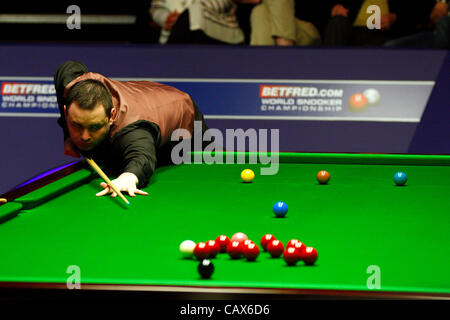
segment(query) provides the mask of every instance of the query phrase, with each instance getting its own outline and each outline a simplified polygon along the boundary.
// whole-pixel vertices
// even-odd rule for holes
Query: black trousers
[[[328,46],[347,46],[351,45],[362,46],[380,46],[385,44],[389,40],[393,38],[393,36],[390,31],[375,30],[371,30],[365,27],[353,27],[351,21],[347,18],[343,16],[334,16],[329,22],[325,29],[323,45]]]
[[[167,43],[171,44],[225,44],[224,42],[214,39],[206,35],[203,31],[199,30],[191,31],[190,29],[189,10],[185,10],[178,18],[172,29]]]
[[[422,32],[392,40],[386,43],[385,46],[392,47],[415,47],[419,48],[442,49],[450,49],[450,16],[448,16],[440,19],[437,23],[434,31],[426,32]]]

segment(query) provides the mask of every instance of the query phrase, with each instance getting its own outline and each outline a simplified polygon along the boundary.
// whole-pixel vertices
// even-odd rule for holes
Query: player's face
[[[92,110],[86,110],[79,107],[78,103],[73,102],[68,109],[65,109],[66,120],[71,139],[78,148],[83,151],[90,151],[100,144],[106,137],[109,131],[111,122],[105,112],[103,105],[99,104]]]

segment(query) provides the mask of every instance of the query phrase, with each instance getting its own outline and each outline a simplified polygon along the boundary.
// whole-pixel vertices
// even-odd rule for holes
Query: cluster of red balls
[[[193,252],[194,256],[199,260],[215,258],[218,253],[227,253],[233,259],[239,259],[244,257],[249,261],[255,261],[260,253],[260,248],[242,232],[238,232],[230,238],[225,235],[219,235],[216,239],[197,243]],[[288,242],[285,247],[283,243],[270,234],[266,234],[260,239],[260,244],[264,251],[266,251],[274,258],[279,258],[282,254],[286,263],[291,266],[302,260],[307,265],[313,265],[318,258],[318,254],[316,249],[312,247],[308,247],[303,243],[297,239],[293,239]]]
[[[292,239],[287,242],[285,247],[281,241],[277,239],[271,234],[267,234],[262,237],[261,241],[261,245],[265,251],[269,252],[270,255],[274,258],[279,258],[282,254],[286,263],[291,266],[296,265],[297,262],[302,261],[307,265],[313,265],[316,261],[318,257],[318,253],[315,248],[306,246],[304,243],[296,239]]]

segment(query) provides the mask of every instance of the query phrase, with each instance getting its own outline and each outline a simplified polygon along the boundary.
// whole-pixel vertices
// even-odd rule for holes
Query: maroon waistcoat
[[[140,120],[145,120],[154,123],[159,127],[161,134],[161,140],[160,145],[165,144],[170,138],[171,134],[175,129],[182,128],[186,129],[193,135],[194,113],[194,109],[192,100],[188,94],[170,86],[150,81],[115,81],[97,73],[89,72],[78,77],[72,81],[66,86],[64,94],[65,97],[72,86],[79,81],[89,79],[99,80],[108,87],[112,95],[112,100],[116,113],[109,135],[112,137],[120,130],[130,124]]]

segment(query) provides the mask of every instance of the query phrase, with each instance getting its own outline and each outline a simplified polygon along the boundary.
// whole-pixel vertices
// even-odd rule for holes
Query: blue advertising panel
[[[323,80],[286,80],[200,79],[144,79],[168,84],[189,93],[201,108],[208,119],[262,119],[285,120],[341,121],[419,122],[434,85],[434,81],[353,81]],[[14,79],[0,79],[1,92],[0,99],[0,116],[59,116],[55,90],[52,80],[47,78],[38,79],[18,77]],[[122,81],[135,80],[145,80],[141,78],[115,78]]]
[[[259,119],[337,121],[381,121],[404,122],[419,122],[434,85],[434,81],[356,81],[310,80],[232,80],[194,79],[188,82],[184,81],[167,81],[168,84],[190,93],[208,117],[212,119]]]
[[[0,100],[0,112],[2,116],[52,116],[58,111],[58,107],[55,88],[52,81],[46,80],[39,80],[22,78],[8,79],[0,79],[0,85],[1,91]]]

